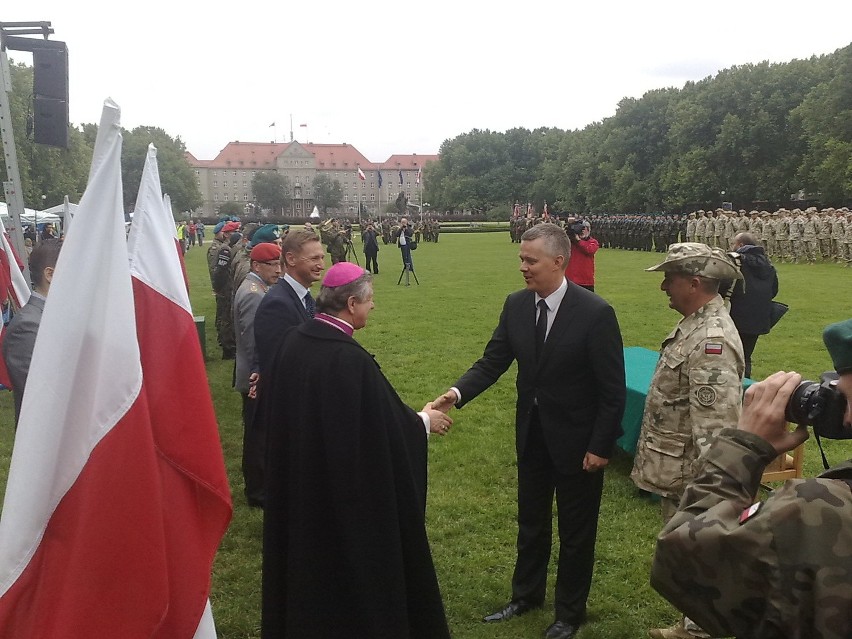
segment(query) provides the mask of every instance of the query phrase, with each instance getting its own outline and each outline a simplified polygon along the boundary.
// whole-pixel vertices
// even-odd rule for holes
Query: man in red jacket
[[[566,229],[571,242],[571,252],[566,270],[566,278],[576,284],[593,292],[595,280],[594,271],[594,256],[599,248],[599,242],[591,236],[589,221],[576,221],[570,217]]]

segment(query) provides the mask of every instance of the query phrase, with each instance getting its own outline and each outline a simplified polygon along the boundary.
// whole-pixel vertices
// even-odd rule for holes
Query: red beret
[[[238,222],[232,221],[226,223],[222,229],[223,234],[224,233],[237,231],[240,229],[240,225]]]
[[[281,251],[280,247],[274,243],[261,243],[253,248],[250,253],[250,259],[254,261],[265,262],[280,259]]]

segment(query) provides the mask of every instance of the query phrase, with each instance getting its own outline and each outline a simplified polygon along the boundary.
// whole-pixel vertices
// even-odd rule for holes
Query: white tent
[[[311,214],[310,213],[310,218],[320,219],[320,213],[317,206],[315,205]]]
[[[25,208],[24,213],[21,217],[22,224],[59,224],[63,221],[61,217],[48,211],[38,211],[29,208]],[[8,205],[4,202],[0,202],[0,217],[7,229],[10,227],[10,217],[8,209]],[[75,207],[77,205],[70,205]]]

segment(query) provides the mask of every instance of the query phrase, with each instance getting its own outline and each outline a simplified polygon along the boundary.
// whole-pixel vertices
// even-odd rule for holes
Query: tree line
[[[687,82],[683,87],[649,91],[639,99],[626,98],[619,102],[615,115],[577,130],[567,131],[552,128],[514,129],[503,132],[476,129],[443,142],[439,160],[426,166],[425,197],[439,210],[471,209],[481,211],[533,202],[539,210],[546,200],[552,209],[576,212],[673,212],[719,206],[722,201],[732,202],[736,208],[766,208],[798,198],[833,206],[852,205],[852,44],[833,53],[785,63],[766,62],[731,67],[698,82]]]

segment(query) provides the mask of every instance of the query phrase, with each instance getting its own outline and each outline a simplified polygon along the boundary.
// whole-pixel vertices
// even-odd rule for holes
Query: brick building
[[[403,190],[412,204],[419,204],[422,190],[422,167],[432,161],[437,160],[438,155],[396,154],[381,163],[371,162],[353,146],[346,144],[317,144],[294,141],[287,143],[249,143],[236,141],[228,143],[213,160],[199,160],[188,152],[185,157],[194,171],[203,200],[202,206],[193,213],[211,218],[224,201],[238,201],[250,216],[256,203],[252,188],[252,180],[259,171],[274,171],[289,178],[292,197],[288,214],[292,216],[308,216],[315,207],[312,192],[313,179],[322,172],[340,183],[343,196],[341,208],[328,213],[344,215],[356,214],[359,201],[363,203],[368,214],[377,214]],[[357,172],[360,167],[366,179],[360,180]],[[379,172],[383,183],[379,189]]]

